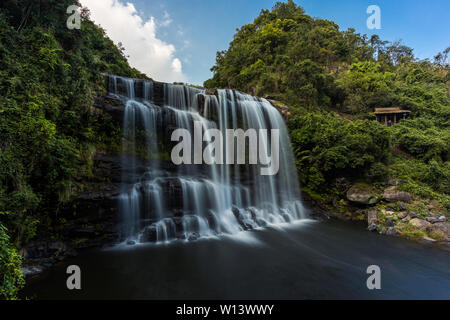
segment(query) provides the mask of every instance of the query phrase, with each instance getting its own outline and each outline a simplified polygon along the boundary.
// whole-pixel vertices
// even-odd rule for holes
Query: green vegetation
[[[16,248],[11,244],[6,228],[0,224],[0,293],[0,297],[4,299],[15,299],[17,295],[18,290],[23,286],[24,282],[22,273],[20,269],[21,263],[21,258],[17,252]]]
[[[83,9],[81,30],[69,30],[66,26],[67,15],[66,10],[68,6],[74,4],[74,0],[48,0],[42,1],[4,0],[0,5],[0,206],[0,230],[0,298],[14,298],[17,291],[14,286],[20,287],[22,281],[18,273],[20,262],[16,249],[34,236],[42,227],[50,224],[58,214],[58,208],[80,190],[80,179],[91,172],[94,150],[107,148],[120,142],[120,128],[115,128],[108,115],[95,115],[92,109],[93,100],[97,93],[104,89],[103,72],[133,77],[146,77],[136,70],[129,67],[123,51],[115,46],[105,35],[104,31],[89,21],[89,12]]]
[[[297,166],[303,190],[322,203],[335,203],[335,210],[339,211],[349,185],[360,182],[368,183],[382,190],[389,180],[398,180],[400,189],[411,192],[416,199],[437,200],[442,213],[448,214],[450,207],[450,167],[449,158],[450,132],[449,128],[450,110],[450,82],[448,56],[450,48],[437,55],[434,61],[418,61],[413,54],[413,50],[398,42],[394,43],[385,42],[375,35],[369,38],[350,29],[343,31],[334,22],[309,17],[301,7],[290,0],[284,3],[277,3],[271,11],[263,10],[253,23],[241,27],[235,35],[228,50],[217,53],[216,65],[212,68],[213,78],[205,82],[206,88],[230,87],[256,95],[270,97],[290,106],[292,116],[287,120],[297,161]],[[374,108],[397,107],[412,111],[412,116],[391,127],[386,127],[375,121]]]

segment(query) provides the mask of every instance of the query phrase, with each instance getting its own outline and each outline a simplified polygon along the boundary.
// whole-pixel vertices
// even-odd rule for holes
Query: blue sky
[[[96,3],[120,1],[122,3],[131,2],[137,12],[133,14],[142,18],[142,23],[154,19],[154,37],[146,41],[156,41],[171,53],[167,63],[174,67],[173,75],[169,79],[149,66],[146,71],[157,80],[170,81],[180,80],[195,84],[201,84],[212,75],[209,70],[214,64],[216,51],[227,49],[237,28],[254,20],[263,8],[271,8],[277,1],[267,0],[169,0],[162,1],[143,0],[95,0]],[[357,32],[370,35],[374,33],[379,34],[382,40],[394,41],[402,39],[404,44],[414,49],[414,53],[421,59],[432,57],[450,45],[450,20],[448,16],[450,5],[450,0],[374,0],[370,1],[362,0],[298,0],[294,2],[304,7],[308,15],[334,21],[344,30],[350,27],[355,28]],[[369,5],[378,5],[381,10],[382,30],[369,30],[366,25],[367,16],[366,10]],[[132,48],[130,62],[135,58],[137,48]],[[89,7],[92,0],[82,0],[81,2]],[[142,69],[146,69],[142,62],[135,64]],[[110,37],[117,43],[119,34]],[[153,60],[153,56],[149,56],[140,60]],[[94,20],[102,20],[98,13]],[[159,65],[163,66],[162,60],[156,60]]]

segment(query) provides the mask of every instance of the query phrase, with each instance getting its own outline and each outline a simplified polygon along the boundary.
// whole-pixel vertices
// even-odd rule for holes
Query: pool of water
[[[218,238],[204,239],[194,242],[177,242],[159,245],[120,246],[108,249],[87,251],[54,267],[35,279],[29,281],[22,293],[24,297],[39,299],[450,299],[450,253],[448,249],[433,247],[403,239],[379,235],[366,231],[363,225],[341,222],[317,222],[307,220],[290,225],[271,227]],[[81,268],[82,290],[69,291],[66,287],[66,269],[67,265],[77,265]],[[381,269],[381,290],[367,290],[366,281],[369,276],[366,272],[369,265],[378,265]]]

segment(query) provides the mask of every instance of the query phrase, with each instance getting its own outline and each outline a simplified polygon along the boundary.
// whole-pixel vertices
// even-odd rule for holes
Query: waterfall
[[[122,218],[121,233],[122,240],[133,240],[137,242],[165,242],[177,239],[193,240],[225,233],[231,234],[273,224],[286,223],[305,218],[305,211],[301,202],[294,158],[286,126],[277,109],[267,100],[232,90],[218,90],[216,95],[207,94],[205,90],[182,85],[163,84],[114,76],[108,76],[109,94],[123,100],[125,107],[123,120],[122,177],[121,193],[118,207]],[[172,131],[181,128],[194,132],[194,122],[200,123],[205,132],[213,128],[223,132],[227,129],[278,129],[280,134],[279,149],[279,172],[275,175],[260,175],[261,164],[207,164],[175,166],[170,159],[170,151],[174,144],[170,139]],[[225,134],[223,156],[229,152]],[[270,141],[264,141],[263,151],[270,150]]]

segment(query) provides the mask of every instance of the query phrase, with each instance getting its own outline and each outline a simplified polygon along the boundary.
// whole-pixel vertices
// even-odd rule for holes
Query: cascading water
[[[182,85],[163,84],[114,76],[108,76],[110,94],[123,99],[125,106],[123,121],[123,168],[121,194],[119,198],[119,208],[122,218],[122,239],[143,242],[164,242],[176,239],[195,239],[225,233],[234,233],[271,224],[291,222],[306,217],[300,198],[294,159],[287,130],[282,117],[273,105],[266,100],[231,90],[218,90],[216,95],[208,95],[204,90]],[[183,128],[193,132],[195,122],[200,123],[205,132],[212,127],[224,131],[228,129],[279,129],[279,172],[274,176],[260,174],[261,164],[247,165],[234,164],[188,165],[174,166],[170,159],[171,133],[176,129]],[[225,134],[223,155],[230,152]],[[264,149],[269,150],[269,142],[265,142]]]

